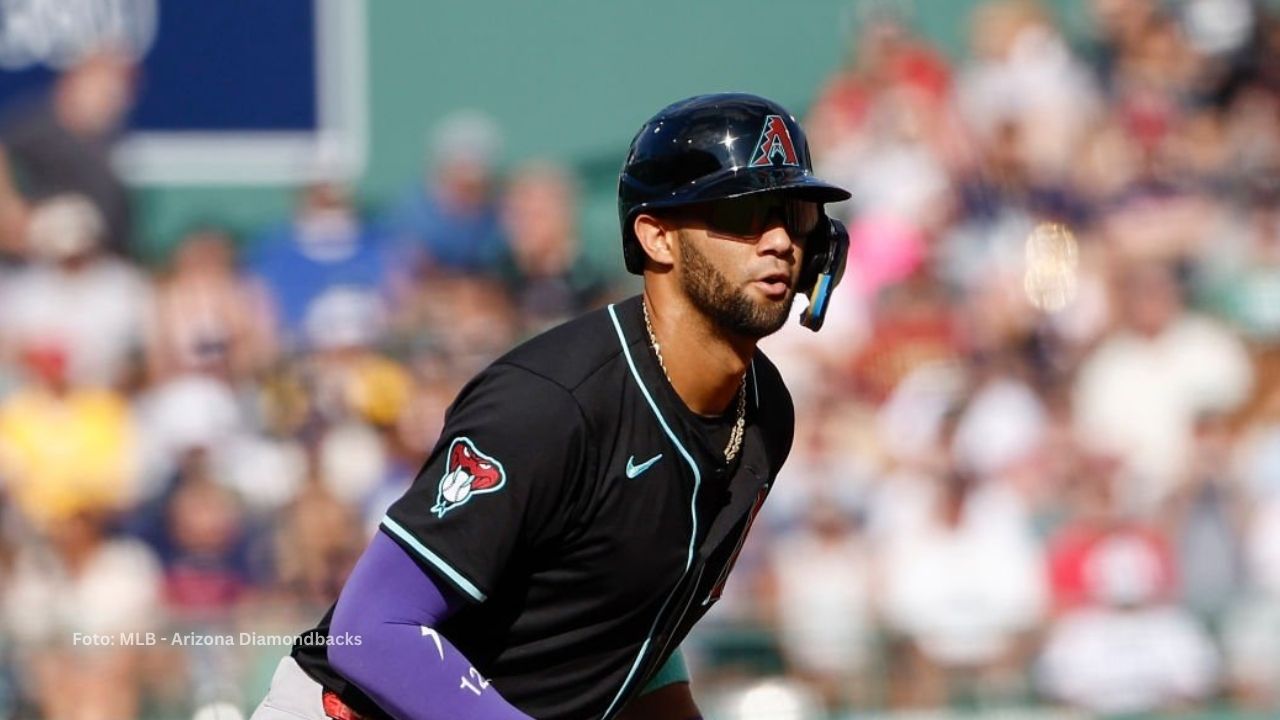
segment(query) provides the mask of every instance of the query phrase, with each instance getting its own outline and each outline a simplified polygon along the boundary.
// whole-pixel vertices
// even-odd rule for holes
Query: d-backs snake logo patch
[[[439,486],[436,503],[431,510],[439,517],[443,517],[447,512],[464,504],[477,494],[496,492],[504,487],[506,479],[505,471],[500,462],[480,451],[469,438],[459,437],[452,442],[447,455],[447,465]]]

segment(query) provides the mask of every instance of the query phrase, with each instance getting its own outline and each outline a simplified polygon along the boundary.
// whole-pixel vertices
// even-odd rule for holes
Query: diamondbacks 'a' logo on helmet
[[[503,488],[506,479],[505,471],[500,462],[478,450],[470,438],[460,437],[453,441],[448,451],[446,468],[438,489],[437,501],[431,510],[439,517],[469,501],[474,495],[495,492]]]
[[[750,167],[759,167],[775,165],[792,166],[799,166],[800,162],[790,133],[782,116],[774,114],[766,116],[763,129],[750,163]]]

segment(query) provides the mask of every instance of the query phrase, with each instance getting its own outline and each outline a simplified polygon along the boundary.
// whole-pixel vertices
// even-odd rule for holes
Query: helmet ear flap
[[[827,217],[825,211],[820,218],[818,225],[806,240],[804,266],[797,286],[809,297],[809,305],[802,313],[800,319],[801,324],[816,332],[822,327],[829,305],[830,295],[842,278],[846,264],[850,239],[843,223]]]

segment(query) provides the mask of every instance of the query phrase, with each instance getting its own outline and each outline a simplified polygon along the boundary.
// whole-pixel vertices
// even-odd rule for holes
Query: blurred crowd
[[[968,55],[950,59],[913,30],[910,16],[885,3],[865,5],[847,55],[803,114],[820,174],[854,190],[853,201],[828,209],[851,229],[850,266],[821,334],[791,325],[762,345],[782,369],[797,402],[796,444],[721,602],[686,646],[711,717],[774,718],[933,708],[1066,707],[1103,715],[1211,708],[1267,712],[1280,707],[1280,16],[1249,0],[1089,0],[1090,34],[1071,38],[1045,6],[1029,0],[989,0],[971,17]],[[588,261],[577,226],[583,183],[565,163],[502,164],[502,130],[483,114],[453,113],[429,132],[423,174],[383,207],[363,207],[340,181],[300,187],[292,217],[235,237],[214,218],[189,230],[156,266],[135,259],[127,190],[104,159],[128,105],[132,69],[105,53],[65,72],[47,99],[10,109],[0,137],[0,718],[182,717],[213,701],[250,708],[285,647],[83,646],[75,633],[300,633],[328,606],[387,505],[404,490],[436,438],[446,406],[469,376],[524,337],[637,289],[634,279]]]
[[[472,113],[453,114],[431,131],[422,175],[384,208],[360,208],[347,184],[330,180],[298,188],[293,215],[237,238],[214,218],[190,228],[159,265],[147,267],[135,256],[131,215],[112,189],[124,189],[107,157],[130,100],[134,69],[109,52],[95,54],[61,76],[49,96],[10,108],[0,138],[6,172],[0,186],[0,690],[0,718],[190,717],[197,707],[224,701],[248,710],[260,698],[272,664],[290,649],[287,643],[245,647],[238,632],[300,634],[324,613],[390,502],[405,490],[436,439],[446,407],[467,379],[518,341],[613,297],[615,271],[599,272],[583,257],[577,234],[579,184],[570,168],[541,160],[498,174],[502,135],[491,119]],[[124,646],[120,634],[138,632],[233,636],[234,647]],[[111,646],[85,646],[88,638],[109,637]]]

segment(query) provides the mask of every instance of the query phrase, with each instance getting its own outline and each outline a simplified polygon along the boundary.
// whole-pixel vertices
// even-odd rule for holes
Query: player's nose
[[[771,225],[762,233],[757,243],[757,251],[763,254],[772,254],[785,257],[790,255],[793,251],[795,244],[793,240],[783,224],[779,222]]]

